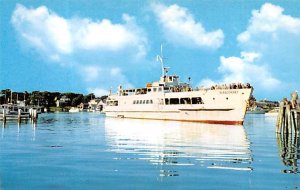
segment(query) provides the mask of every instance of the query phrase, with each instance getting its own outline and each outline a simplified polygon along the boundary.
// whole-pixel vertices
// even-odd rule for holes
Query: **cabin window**
[[[142,104],[142,100],[139,100],[139,104]]]
[[[153,104],[153,100],[150,100],[150,104]]]
[[[228,100],[228,97],[226,97],[226,100]]]
[[[169,80],[170,81],[174,80],[173,79],[170,75]]]
[[[162,88],[158,88],[158,92],[161,92],[162,90]]]
[[[200,97],[193,97],[192,100],[192,104],[203,104],[202,98]]]
[[[151,92],[151,89],[149,88],[146,90],[149,92]]]
[[[118,101],[107,101],[107,105],[110,106],[118,106]]]
[[[157,90],[157,88],[153,88],[153,92],[156,92]]]
[[[190,98],[181,98],[180,100],[180,104],[190,104],[191,102]]]
[[[135,101],[134,99],[133,104],[136,104],[136,100]]]
[[[149,100],[146,100],[146,104],[149,104]]]
[[[167,97],[165,100],[165,104],[168,105],[170,104],[170,101]]]
[[[145,104],[145,100],[143,100],[143,104]]]
[[[170,98],[170,104],[179,104],[179,99],[177,98]]]

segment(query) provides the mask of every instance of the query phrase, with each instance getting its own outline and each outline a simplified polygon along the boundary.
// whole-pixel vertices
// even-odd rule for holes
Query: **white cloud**
[[[224,79],[222,80],[226,83],[235,82],[244,82],[242,83],[249,82],[255,84],[256,86],[260,86],[264,88],[271,89],[279,85],[280,81],[274,78],[270,72],[269,72],[267,67],[263,65],[256,65],[255,63],[259,57],[257,53],[254,53],[242,52],[240,57],[230,57],[226,58],[222,56],[220,59],[221,60],[221,64],[218,69],[220,72],[224,74]],[[252,56],[255,55],[255,57]]]
[[[96,66],[86,66],[87,69],[83,69],[81,70],[81,74],[86,81],[87,79],[89,83],[89,87],[87,89],[88,92],[92,92],[98,95],[100,94],[103,95],[111,88],[113,93],[116,92],[118,86],[121,85],[125,88],[133,88],[133,85],[129,82],[127,78],[123,73],[122,69],[118,67],[106,68],[100,68]]]
[[[240,57],[227,57],[222,56],[220,59],[221,63],[217,70],[222,74],[223,74],[223,78],[218,81],[214,81],[210,79],[205,79],[199,83],[205,86],[214,84],[235,83],[250,83],[256,87],[267,89],[267,90],[274,89],[281,83],[278,79],[274,78],[269,71],[267,66],[263,65],[257,65],[258,61],[259,63],[260,56],[258,53],[252,52],[242,52]]]
[[[214,49],[219,48],[223,44],[224,36],[223,31],[219,29],[211,32],[207,32],[200,22],[196,21],[191,13],[185,8],[179,6],[175,4],[170,6],[166,6],[162,4],[157,3],[153,3],[151,7],[156,16],[158,21],[162,27],[166,38],[169,42],[182,45],[189,47],[209,48]]]
[[[289,15],[284,14],[284,10],[282,7],[268,3],[266,3],[261,6],[260,10],[253,10],[249,23],[246,30],[238,35],[237,39],[241,47],[242,51],[251,52],[255,51],[261,55],[261,58],[257,61],[258,65],[264,65],[268,67],[269,73],[272,73],[272,77],[261,81],[269,84],[275,81],[273,79],[282,81],[282,85],[280,87],[282,91],[298,89],[300,88],[299,72],[300,66],[300,18],[293,17]],[[258,77],[262,75],[260,72],[256,72]]]
[[[66,19],[47,9],[47,7],[43,6],[33,9],[27,8],[22,5],[18,4],[12,15],[11,21],[16,30],[20,35],[21,39],[42,54],[47,56],[48,58],[66,55],[74,54],[78,51],[82,50],[111,51],[124,51],[129,48],[135,50],[135,54],[139,56],[144,56],[146,53],[147,40],[141,28],[136,25],[134,17],[125,14],[122,16],[124,23],[116,24],[107,19],[103,19],[99,21],[94,21],[87,18],[80,18]]]
[[[147,42],[147,40],[143,35],[141,30],[135,24],[135,19],[124,13],[122,17],[126,24],[112,24],[110,20],[104,18],[102,21],[96,22],[87,19],[79,20],[73,20],[72,25],[74,26],[75,34],[74,33],[75,42],[79,48],[88,49],[105,49],[113,51],[118,51],[126,47],[130,46],[130,47],[134,46],[137,50],[137,51],[140,56],[144,56],[146,52],[145,46]]]
[[[124,68],[129,66],[125,63],[143,60],[147,52],[148,41],[144,31],[136,23],[135,18],[127,14],[122,14],[122,23],[114,23],[108,19],[92,20],[88,18],[81,18],[77,17],[71,18],[65,18],[48,9],[45,5],[37,8],[28,8],[18,3],[11,17],[11,22],[17,33],[20,41],[26,48],[34,49],[43,58],[50,62],[59,63],[62,69],[68,69],[76,73],[81,76],[88,91],[97,94],[105,94],[110,87],[116,87],[121,84],[127,87],[132,87],[126,76],[122,73]]]
[[[269,3],[265,3],[259,10],[252,10],[252,16],[249,21],[249,23],[246,30],[238,35],[237,39],[243,51],[254,51],[258,52],[262,55],[263,61],[274,66],[275,70],[276,68],[285,69],[281,66],[283,61],[289,62],[289,64],[285,64],[285,66],[299,65],[300,55],[298,52],[300,51],[300,18],[296,18],[289,15],[285,15],[283,7],[277,6]]]
[[[218,68],[218,72],[222,74],[220,80],[214,80],[206,79],[200,82],[204,84],[235,82],[250,82],[254,87],[258,91],[262,94],[268,95],[272,97],[275,94],[283,94],[289,91],[300,88],[299,70],[300,68],[300,19],[284,14],[284,8],[268,3],[266,3],[261,6],[260,10],[253,10],[247,29],[236,37],[241,48],[241,53],[240,57],[226,57],[222,56],[220,59],[221,63]]]
[[[89,93],[94,93],[95,96],[98,97],[106,95],[109,95],[109,90],[105,89],[97,88],[88,88],[87,91]]]
[[[267,3],[262,6],[260,10],[256,10],[252,11],[252,17],[250,20],[247,30],[240,34],[239,34],[237,38],[239,42],[243,44],[247,43],[251,43],[251,40],[255,40],[257,37],[262,36],[263,33],[269,34],[270,38],[276,39],[279,32],[284,32],[299,35],[300,33],[300,19],[291,17],[291,16],[282,14],[284,10],[282,7],[278,6],[268,3]]]
[[[58,16],[54,13],[50,13],[46,7],[42,6],[36,9],[28,9],[22,5],[18,4],[14,12],[11,20],[15,28],[22,38],[32,46],[38,50],[45,51],[50,54],[54,52],[58,52],[62,54],[67,54],[72,52],[72,42],[69,24],[66,20]]]

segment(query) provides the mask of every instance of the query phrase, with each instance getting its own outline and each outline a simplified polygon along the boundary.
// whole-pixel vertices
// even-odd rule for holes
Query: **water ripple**
[[[180,122],[152,121],[123,119],[105,118],[105,134],[106,140],[110,147],[108,151],[114,152],[127,158],[131,155],[139,156],[139,159],[148,161],[151,164],[165,166],[173,166],[173,167],[183,166],[187,167],[197,165],[211,169],[221,169],[247,171],[252,171],[251,165],[252,161],[250,147],[250,143],[248,140],[243,126],[210,125],[204,124]],[[170,174],[161,171],[160,176],[178,176],[179,172],[174,168],[174,170],[162,170],[165,171],[177,171]]]

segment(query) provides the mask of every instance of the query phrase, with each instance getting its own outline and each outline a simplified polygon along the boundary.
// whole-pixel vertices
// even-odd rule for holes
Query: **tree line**
[[[80,104],[81,103],[88,103],[91,99],[95,99],[96,98],[94,94],[92,93],[86,95],[78,93],[68,92],[64,93],[58,92],[38,91],[26,92],[28,91],[22,92],[13,92],[9,89],[4,89],[6,90],[1,90],[0,97],[0,104],[4,104],[11,103],[16,104],[18,100],[19,101],[24,101],[25,99],[25,104],[28,105],[40,106],[47,107],[52,107],[56,106],[56,101],[63,97],[64,96],[69,99],[70,99],[67,104],[66,106],[76,106]],[[102,99],[104,99],[107,97],[105,96],[103,96],[98,98]]]

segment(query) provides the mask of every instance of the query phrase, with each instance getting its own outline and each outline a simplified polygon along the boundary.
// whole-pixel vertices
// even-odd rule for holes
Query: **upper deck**
[[[159,81],[151,83],[148,83],[144,88],[124,89],[120,85],[119,87],[116,95],[119,96],[123,96],[140,95],[158,93],[170,93],[183,92],[187,92],[205,90],[205,91],[210,90],[219,90],[224,89],[222,90],[233,89],[248,89],[253,87],[248,83],[247,84],[237,83],[226,84],[218,85],[214,85],[208,88],[200,87],[193,88],[189,83],[180,83],[179,81],[179,77],[175,75],[174,76],[170,76],[164,75],[166,76],[161,77]]]

